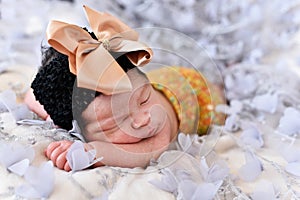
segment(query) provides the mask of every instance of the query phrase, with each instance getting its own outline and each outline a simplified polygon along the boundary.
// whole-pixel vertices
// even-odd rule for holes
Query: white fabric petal
[[[292,163],[288,163],[285,168],[285,170],[291,174],[296,176],[299,177],[300,177],[300,162],[290,162]]]
[[[216,110],[217,112],[221,112],[229,115],[233,115],[241,112],[243,108],[243,103],[241,101],[235,100],[231,100],[230,102],[230,106],[229,106],[225,104],[220,104],[216,106]]]
[[[236,114],[241,112],[243,108],[243,103],[241,101],[235,100],[231,100],[230,103],[230,113],[232,114]]]
[[[72,120],[72,128],[69,132],[69,134],[74,136],[81,140],[82,142],[86,142],[84,136],[83,136],[80,128],[77,121],[76,120]]]
[[[235,93],[241,93],[239,94],[247,95],[251,93],[255,90],[257,86],[257,82],[255,76],[251,75],[253,74],[236,73],[235,82],[234,88],[235,87],[236,87],[235,91],[237,92]]]
[[[6,144],[7,143],[4,143],[0,142],[0,163],[2,163],[6,168],[24,159],[28,159],[31,162],[33,160],[35,153],[33,148],[31,147],[27,147],[15,142]]]
[[[25,104],[20,104],[22,105],[19,105],[12,110],[11,111],[11,112],[17,122],[18,121],[24,119],[32,119],[33,117],[33,116],[31,112]]]
[[[177,193],[177,188],[178,183],[175,176],[171,170],[167,168],[166,168],[162,170],[162,175],[163,173],[161,180],[151,180],[148,182],[160,189],[174,194],[175,196]]]
[[[179,147],[182,151],[186,151],[192,144],[191,137],[190,139],[189,135],[183,133],[179,133],[178,137],[178,141]]]
[[[23,119],[16,122],[18,123],[16,124],[21,125],[43,125],[49,122],[46,121],[44,120],[26,119]]]
[[[225,122],[224,129],[227,131],[235,132],[236,131],[241,127],[238,126],[240,126],[238,122],[238,116],[236,114],[232,114],[234,115],[229,115],[231,116],[227,117]]]
[[[20,196],[24,198],[33,199],[41,199],[42,197],[40,193],[32,186],[29,184],[25,184],[27,185],[22,185],[18,187],[17,187],[15,191],[16,195]]]
[[[279,131],[283,133],[288,135],[299,134],[300,130],[300,112],[294,108],[290,107],[289,107],[285,109],[284,114],[280,119],[279,125],[278,127]]]
[[[212,200],[216,194],[220,186],[222,185],[222,181],[215,183],[217,184],[211,183],[201,183],[199,184],[194,182],[190,180],[185,180],[180,182],[178,188],[179,188],[179,192],[183,198],[183,199],[198,200],[198,199],[205,200]]]
[[[264,180],[256,184],[256,187],[251,195],[250,195],[253,200],[267,200],[265,199],[272,200],[277,200],[274,187],[272,183],[268,181]]]
[[[202,144],[198,141],[198,137],[195,133],[194,135],[189,134],[179,133],[178,138],[178,146],[177,148],[191,155],[195,156],[199,154],[199,150],[200,150]]]
[[[49,161],[45,163],[38,167],[30,166],[24,176],[26,181],[31,184],[36,191],[40,194],[41,198],[46,198],[50,195],[54,188],[54,169],[52,161]]]
[[[252,102],[253,105],[256,109],[270,113],[275,113],[276,109],[277,111],[278,101],[278,96],[275,92],[274,94],[267,93],[259,96],[255,96]]]
[[[194,193],[192,197],[192,200],[196,200],[201,199],[206,200],[210,200],[214,199],[215,196],[218,190],[222,184],[222,181],[215,183],[207,183],[201,184],[201,185],[197,187],[197,189]]]
[[[17,105],[16,104],[16,94],[11,90],[6,90],[0,93],[0,111],[3,111],[1,112],[8,110],[8,111],[12,111]]]
[[[248,153],[245,154],[246,159],[246,163],[239,169],[238,173],[240,178],[245,181],[250,182],[255,180],[261,173],[263,169],[262,166],[261,162],[252,154],[248,152]]]
[[[192,199],[193,196],[197,189],[197,184],[194,182],[190,180],[185,180],[181,181],[178,185],[179,195],[183,197],[183,199]]]
[[[73,171],[77,171],[85,168],[89,166],[90,162],[90,160],[88,156],[84,150],[83,151],[80,149],[76,149],[71,152],[72,159],[72,163],[69,163],[72,170]]]
[[[289,146],[285,148],[281,148],[280,151],[280,152],[287,162],[295,162],[300,161],[300,148],[293,146]]]
[[[72,169],[72,172],[78,171],[89,167],[95,163],[103,159],[102,157],[98,159],[95,159],[96,154],[96,150],[91,150],[87,152],[85,151],[83,143],[80,141],[75,141],[71,146],[69,149],[67,154],[66,157],[71,169]]]
[[[216,182],[222,180],[224,180],[229,174],[229,169],[228,165],[224,162],[220,160],[220,161],[216,163],[211,166],[208,172],[208,175],[206,181],[209,182]]]
[[[249,145],[256,149],[261,148],[264,144],[264,142],[261,134],[259,130],[255,127],[251,127],[244,130],[243,131],[240,137],[241,140],[244,144]]]
[[[23,160],[22,160],[8,167],[8,170],[20,176],[23,176],[28,168],[30,163],[29,159],[25,159]]]
[[[52,192],[54,188],[54,171],[53,162],[49,161],[45,163],[38,167],[30,166],[26,172],[24,176],[24,177],[27,182],[27,184],[22,185],[17,188],[16,189],[16,194],[23,197],[28,198],[48,198]]]

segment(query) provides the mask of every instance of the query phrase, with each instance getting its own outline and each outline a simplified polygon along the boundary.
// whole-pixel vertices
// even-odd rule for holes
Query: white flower
[[[253,127],[248,128],[244,130],[243,131],[240,137],[241,140],[244,144],[249,145],[254,148],[256,149],[261,148],[264,144],[264,142],[262,136],[260,132],[257,128],[252,126]]]
[[[295,162],[299,161],[300,163],[300,148],[293,146],[289,146],[286,148],[282,148],[281,147],[280,152],[287,162]]]
[[[0,93],[0,112],[2,112],[9,111],[15,119],[17,121],[23,119],[30,118],[34,117],[33,116],[26,105],[24,104],[17,104],[16,95],[12,90],[6,90]]]
[[[213,199],[220,186],[222,185],[224,179],[229,173],[229,169],[226,163],[218,160],[210,166],[207,165],[205,158],[201,158],[201,162],[195,160],[194,165],[189,167],[195,167],[196,172],[190,168],[184,168],[180,165],[173,165],[172,169],[168,168],[165,168],[161,171],[163,175],[160,181],[154,180],[148,181],[152,184],[158,188],[171,193],[178,197],[176,199],[195,199],[193,200],[202,199]],[[193,158],[190,155],[189,158]]]
[[[104,159],[102,157],[98,159],[95,159],[96,154],[96,150],[94,150],[94,149],[87,152],[85,151],[83,143],[80,141],[75,141],[71,146],[69,149],[67,154],[66,157],[71,169],[72,169],[72,172],[78,171],[89,167],[91,166],[102,159]]]
[[[176,177],[173,173],[169,168],[165,168],[161,170],[162,176],[162,177],[160,181],[156,180],[153,180],[149,181],[150,183],[158,188],[167,192],[169,192],[175,195],[177,195],[178,182],[177,181]]]
[[[241,101],[237,100],[231,100],[230,102],[230,106],[229,106],[225,104],[220,104],[216,106],[216,110],[217,112],[221,112],[228,115],[232,115],[237,114],[241,112],[243,108],[243,103]]]
[[[86,142],[84,136],[83,136],[80,128],[77,121],[76,120],[72,120],[72,129],[68,131],[69,134],[76,137],[82,141],[82,142]]]
[[[0,93],[0,110],[1,112],[5,111],[9,111],[13,110],[16,106],[16,97],[15,93],[11,90],[6,90]]]
[[[267,93],[262,95],[257,96],[256,95],[252,101],[252,103],[253,107],[259,110],[264,111],[270,113],[275,113],[276,109],[277,111],[278,101],[278,96],[275,92],[274,94]]]
[[[96,197],[91,200],[109,200],[109,193],[106,189],[101,195],[100,197]]]
[[[16,194],[25,198],[47,198],[53,190],[54,186],[54,180],[53,163],[50,161],[38,168],[36,167],[30,166],[30,164],[34,158],[35,154],[34,149],[31,147],[24,146],[18,143],[8,143],[0,142],[0,163],[4,165],[9,171],[14,173],[20,176],[24,176],[27,183],[16,188]]]
[[[246,163],[240,168],[238,173],[240,178],[245,181],[254,181],[261,173],[263,169],[263,167],[261,163],[257,157],[252,153],[251,152],[247,152],[245,153]]]
[[[289,107],[284,110],[284,114],[280,119],[278,129],[281,132],[287,135],[291,135],[298,134],[300,133],[300,112],[294,108],[290,107]]]
[[[38,198],[40,199],[44,198],[48,198],[52,192],[54,188],[54,169],[52,161],[48,161],[39,167],[30,166],[26,172],[24,176],[24,177],[27,182],[27,183],[16,188],[16,194],[22,197],[30,199]]]
[[[21,176],[25,173],[30,164],[34,158],[35,154],[34,149],[31,147],[24,146],[18,143],[5,143],[0,141],[0,163],[10,171]]]
[[[179,195],[185,200],[199,200],[197,199],[206,200],[212,200],[216,194],[223,182],[221,181],[219,181],[215,183],[201,183],[199,184],[194,182],[190,180],[184,180],[179,183]]]
[[[235,99],[235,98],[239,99],[243,97],[248,96],[254,92],[256,90],[258,86],[257,82],[256,77],[253,72],[250,74],[242,71],[238,71],[233,74],[227,75],[225,77],[225,85],[227,89],[227,94],[229,99]]]
[[[234,132],[238,130],[239,130],[240,126],[240,125],[238,121],[238,116],[235,114],[233,114],[226,118],[224,128],[227,131]]]
[[[29,166],[30,162],[29,159],[24,159],[8,167],[8,170],[20,176],[23,176],[27,170]]]
[[[285,170],[291,174],[296,175],[294,176],[300,177],[300,162],[290,162],[292,163],[288,163],[285,168]]]
[[[209,167],[207,163],[205,158],[202,158],[200,162],[200,171],[203,178],[206,182],[217,182],[223,180],[229,173],[229,169],[226,163],[221,160],[218,160]]]
[[[273,200],[277,199],[276,196],[275,190],[273,184],[270,182],[265,180],[259,181],[261,182],[256,183],[256,186],[252,194],[250,195],[253,200],[264,200],[268,199],[269,200]]]
[[[285,170],[289,173],[294,175],[300,177],[300,148],[293,146],[288,146],[287,148],[283,148],[281,152],[282,155],[288,163],[285,167]]]
[[[16,106],[11,112],[16,121],[22,120],[25,119],[31,119],[33,118],[33,114],[31,112],[25,104],[21,104],[17,106]]]
[[[179,149],[191,155],[195,156],[199,154],[201,148],[201,144],[198,140],[198,135],[194,134],[193,135],[189,134],[179,133],[178,138],[178,149]]]

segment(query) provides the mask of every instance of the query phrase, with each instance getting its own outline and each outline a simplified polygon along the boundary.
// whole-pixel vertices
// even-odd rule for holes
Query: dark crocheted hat
[[[77,87],[76,76],[69,71],[69,66],[68,57],[60,53],[50,46],[43,53],[42,65],[39,70],[31,86],[36,99],[41,103],[55,124],[62,128],[69,130],[72,128],[72,120],[74,119],[80,122],[81,120],[81,114],[93,99],[100,94],[99,92],[83,88]],[[126,56],[119,53],[111,53],[112,55],[125,72],[135,67],[128,59]],[[93,33],[90,34],[94,37]],[[99,62],[101,64],[100,59]]]

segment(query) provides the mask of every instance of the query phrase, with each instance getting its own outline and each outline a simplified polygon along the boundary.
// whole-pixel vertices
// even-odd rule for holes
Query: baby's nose
[[[150,113],[147,111],[142,111],[138,112],[132,113],[131,118],[132,116],[132,121],[131,126],[135,129],[137,129],[145,126],[149,124],[150,122]]]

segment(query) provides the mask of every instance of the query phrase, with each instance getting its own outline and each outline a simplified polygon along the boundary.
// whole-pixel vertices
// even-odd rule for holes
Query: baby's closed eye
[[[149,93],[148,96],[147,96],[143,98],[142,97],[142,101],[140,103],[141,106],[146,104],[149,100],[150,99],[151,93]]]
[[[138,99],[139,105],[141,106],[147,104],[147,103],[150,99],[151,95],[151,86],[148,86],[148,85],[144,87],[139,98]]]

